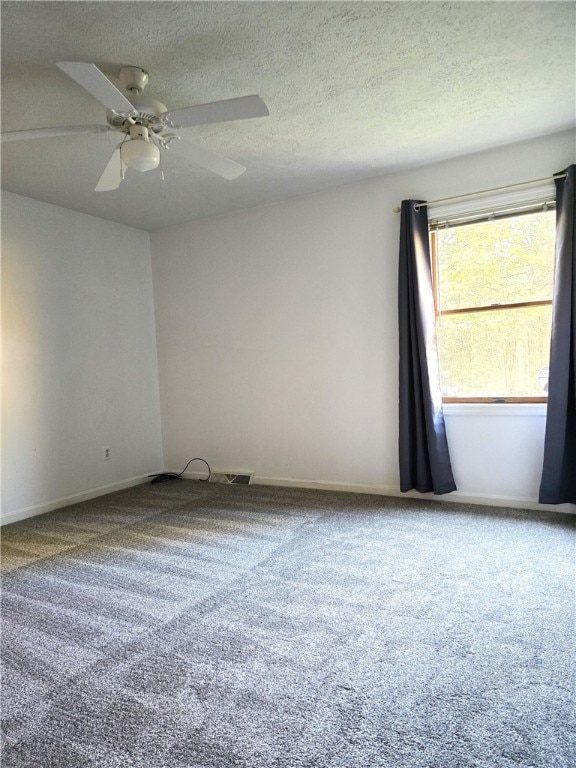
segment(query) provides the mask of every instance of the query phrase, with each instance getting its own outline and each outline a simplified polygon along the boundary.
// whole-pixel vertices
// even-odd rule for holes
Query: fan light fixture
[[[160,151],[158,147],[150,141],[147,127],[139,125],[135,125],[130,127],[130,139],[122,144],[120,150],[122,162],[128,167],[140,172],[148,171],[158,167],[160,160]]]

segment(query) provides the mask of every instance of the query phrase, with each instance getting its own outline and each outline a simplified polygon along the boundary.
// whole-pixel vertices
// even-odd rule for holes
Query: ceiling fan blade
[[[105,133],[113,130],[110,126],[102,125],[83,125],[79,126],[68,126],[43,128],[4,132],[0,136],[2,143],[17,141],[41,139],[46,138],[87,133]]]
[[[124,172],[126,168],[125,164],[121,161],[120,144],[115,150],[107,164],[95,188],[95,191],[111,191],[118,188],[122,180]]]
[[[134,111],[133,105],[121,92],[93,63],[79,62],[56,62],[58,67],[85,89],[108,109],[121,113]]]
[[[241,97],[183,108],[166,112],[161,117],[175,126],[182,127],[190,127],[205,124],[259,117],[270,115],[268,109],[258,95]]]
[[[246,171],[245,167],[233,161],[218,155],[197,145],[186,142],[186,156],[195,163],[229,180],[233,180],[241,175]]]

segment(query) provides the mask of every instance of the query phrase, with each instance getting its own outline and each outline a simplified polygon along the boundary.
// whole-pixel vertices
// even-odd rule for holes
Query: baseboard
[[[416,498],[425,498],[437,501],[444,501],[471,504],[522,509],[526,510],[558,512],[566,514],[576,514],[576,505],[567,503],[558,505],[540,504],[534,499],[526,497],[506,496],[499,496],[491,494],[468,494],[464,492],[456,491],[446,495],[436,496],[433,494],[420,494],[417,492],[401,493],[398,488],[398,492],[393,495],[404,496],[408,496]]]
[[[576,505],[572,504],[551,505],[539,504],[536,500],[524,497],[506,496],[501,496],[490,494],[473,494],[457,491],[449,494],[437,495],[430,493],[421,493],[414,491],[403,493],[398,486],[369,484],[346,483],[334,481],[317,481],[305,479],[283,478],[253,475],[253,485],[265,485],[283,487],[292,487],[380,495],[404,498],[413,498],[456,503],[462,503],[514,508],[541,511],[550,511],[576,515]],[[203,479],[206,473],[196,472],[185,472],[182,477],[189,479]],[[212,472],[219,473],[218,469]]]
[[[253,480],[254,485],[303,488],[379,495],[406,498],[405,497],[457,503],[465,503],[542,511],[550,511],[576,515],[576,505],[571,504],[549,505],[540,504],[533,499],[521,497],[499,496],[488,494],[467,494],[459,491],[439,496],[432,494],[422,494],[412,491],[403,494],[397,486],[389,485],[346,483],[334,481],[317,481],[306,479],[284,478],[254,475]],[[148,482],[149,478],[145,475],[132,478],[15,511],[0,517],[0,526],[12,523],[49,512],[67,506],[85,501]],[[182,477],[186,479],[205,479],[207,473],[200,471],[183,473]]]
[[[92,489],[65,497],[29,507],[9,513],[0,517],[0,526],[12,523],[49,512],[57,509],[105,495],[144,483],[149,481],[148,477],[144,475]]]

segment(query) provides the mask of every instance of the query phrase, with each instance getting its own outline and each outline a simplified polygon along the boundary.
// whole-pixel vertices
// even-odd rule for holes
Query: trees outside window
[[[550,348],[555,228],[555,210],[540,211],[455,226],[431,228],[431,238],[438,345],[444,402],[545,402],[547,398],[547,376]]]

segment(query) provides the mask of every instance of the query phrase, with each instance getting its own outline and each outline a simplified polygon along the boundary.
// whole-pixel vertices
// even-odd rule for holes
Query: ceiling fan
[[[1,134],[2,142],[19,141],[86,133],[116,132],[122,134],[122,140],[116,148],[96,186],[95,191],[108,191],[118,188],[128,168],[143,172],[156,168],[160,165],[161,149],[168,149],[171,142],[182,137],[179,129],[200,125],[266,116],[270,113],[259,96],[254,95],[202,104],[169,111],[163,103],[142,94],[149,80],[149,73],[138,67],[128,66],[120,69],[119,80],[126,95],[93,63],[79,62],[58,62],[57,66],[107,108],[107,125],[66,126],[5,132]],[[244,166],[193,144],[187,144],[187,157],[197,164],[227,179],[237,178],[246,170]]]

